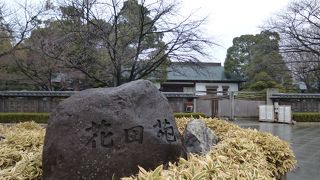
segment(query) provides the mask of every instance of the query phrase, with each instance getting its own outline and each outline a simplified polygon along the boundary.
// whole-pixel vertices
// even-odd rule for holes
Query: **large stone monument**
[[[185,153],[175,121],[167,100],[150,81],[143,80],[139,80],[113,88],[102,88],[85,90],[74,95],[60,103],[56,109],[51,115],[46,131],[44,148],[43,153],[43,180],[50,180],[83,179],[100,180],[109,180],[113,176],[117,179],[124,176],[129,176],[138,172],[138,165],[148,170],[165,163],[176,160],[181,156],[185,157]]]

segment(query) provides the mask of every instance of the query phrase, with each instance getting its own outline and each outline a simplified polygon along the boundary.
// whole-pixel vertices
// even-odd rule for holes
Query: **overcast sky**
[[[221,62],[223,65],[226,55],[226,51],[232,44],[232,38],[240,36],[246,34],[256,34],[260,32],[259,26],[263,25],[264,22],[274,14],[285,8],[290,1],[291,0],[183,0],[181,6],[181,10],[183,14],[192,12],[196,12],[196,16],[208,16],[208,20],[205,26],[204,26],[208,36],[212,37],[214,41],[222,45],[224,47],[216,47],[209,53],[213,56],[211,59],[216,62]]]

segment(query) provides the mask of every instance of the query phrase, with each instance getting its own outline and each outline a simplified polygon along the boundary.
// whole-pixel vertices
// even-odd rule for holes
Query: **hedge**
[[[297,121],[298,122],[320,122],[320,112],[294,112],[293,115],[293,120]]]
[[[174,117],[177,118],[187,117],[187,118],[191,117],[196,118],[205,117],[203,118],[207,117],[204,113],[200,112],[194,113],[190,113],[180,112],[178,113],[174,113]]]
[[[8,113],[0,113],[0,123],[14,123],[32,121],[39,123],[47,123],[50,114],[48,113],[23,113],[12,112]],[[320,112],[294,112],[293,115],[293,120],[297,121],[298,122],[320,122]],[[207,117],[205,114],[200,112],[196,113],[184,113],[180,112],[182,113],[174,113],[174,117],[176,118],[189,117],[198,118],[203,117]]]
[[[12,112],[8,113],[0,113],[0,123],[15,123],[22,122],[33,121],[37,123],[47,123],[50,114],[48,113],[34,113],[16,112]],[[197,118],[204,117],[208,117],[203,113],[199,112],[197,113],[174,113],[174,117],[176,118],[189,117]]]
[[[11,112],[7,113],[0,113],[0,123],[15,123],[22,122],[33,121],[37,123],[47,123],[49,118],[50,113],[34,113],[16,112]]]

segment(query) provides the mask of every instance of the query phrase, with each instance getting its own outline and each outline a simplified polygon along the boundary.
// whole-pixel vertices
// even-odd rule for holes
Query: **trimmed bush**
[[[192,117],[195,118],[199,118],[203,117],[203,118],[207,117],[204,113],[200,112],[194,113],[190,113],[180,112],[178,113],[174,113],[174,117],[177,118],[181,118],[185,117],[188,118]]]
[[[13,123],[24,122],[33,121],[37,123],[47,123],[49,118],[50,113],[36,113],[14,112],[10,113],[12,112],[8,113],[0,113],[0,123]]]
[[[293,120],[297,121],[298,122],[320,122],[320,112],[294,112],[293,115]]]

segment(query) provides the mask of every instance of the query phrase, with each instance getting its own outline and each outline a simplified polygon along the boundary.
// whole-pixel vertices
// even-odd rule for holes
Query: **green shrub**
[[[320,122],[320,112],[294,112],[293,115],[293,120],[297,121],[298,122]]]
[[[204,113],[200,112],[194,113],[190,113],[180,112],[178,113],[174,113],[174,117],[177,118],[189,117],[198,118],[203,117],[207,117]]]
[[[49,118],[49,113],[34,113],[16,112],[11,112],[9,113],[0,113],[0,123],[13,123],[24,122],[33,121],[37,123],[47,123],[47,122]]]

